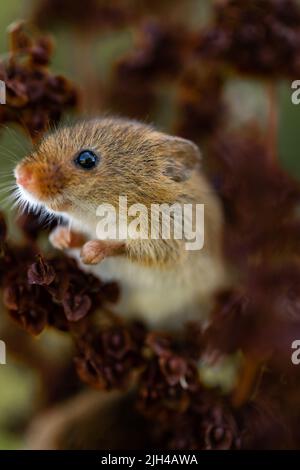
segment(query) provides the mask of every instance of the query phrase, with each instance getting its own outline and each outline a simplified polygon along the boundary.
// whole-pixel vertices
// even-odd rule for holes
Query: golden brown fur
[[[200,156],[199,149],[189,141],[161,133],[151,127],[135,121],[119,119],[93,119],[80,122],[72,126],[59,129],[45,137],[30,156],[26,157],[17,168],[16,172],[27,171],[32,175],[30,193],[33,198],[51,212],[66,214],[76,229],[84,233],[92,240],[96,238],[96,210],[100,203],[108,203],[118,208],[120,194],[128,197],[128,205],[139,203],[149,208],[151,204],[174,203],[201,203],[205,205],[205,243],[202,251],[190,252],[184,249],[184,240],[140,240],[126,240],[125,248],[121,255],[119,250],[114,261],[104,262],[99,265],[112,273],[120,274],[120,283],[124,277],[124,290],[134,289],[134,284],[130,287],[129,277],[137,275],[145,279],[145,290],[155,289],[155,277],[160,277],[160,272],[164,271],[162,282],[172,283],[177,290],[176,281],[185,291],[179,309],[183,311],[190,293],[192,310],[198,310],[197,304],[205,303],[212,290],[224,282],[224,275],[221,255],[222,217],[218,201],[200,169]],[[101,160],[99,165],[91,171],[83,171],[74,165],[74,156],[82,149],[90,149],[97,153]],[[138,309],[144,310],[138,303],[128,302],[133,310],[132,315],[143,315]],[[163,308],[169,318],[178,302],[174,295],[174,302],[170,302],[170,309]],[[154,302],[153,308],[159,308],[159,303]],[[130,263],[137,266],[135,273]],[[167,296],[172,296],[172,292],[166,292]]]

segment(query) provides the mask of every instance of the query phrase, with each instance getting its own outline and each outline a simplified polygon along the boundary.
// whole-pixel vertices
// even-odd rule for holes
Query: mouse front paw
[[[124,247],[125,247],[124,243],[113,242],[101,240],[92,240],[85,243],[82,248],[80,256],[83,263],[86,264],[92,264],[92,265],[100,263],[103,259],[109,256],[115,256],[123,253]]]
[[[86,241],[85,237],[81,234],[73,232],[67,227],[63,226],[57,226],[51,233],[49,237],[50,244],[56,248],[61,250],[71,248],[78,248],[82,246]]]

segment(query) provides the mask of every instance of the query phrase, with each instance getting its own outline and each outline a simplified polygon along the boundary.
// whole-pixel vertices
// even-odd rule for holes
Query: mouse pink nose
[[[16,180],[17,183],[25,188],[27,188],[31,186],[33,182],[33,173],[28,168],[24,167],[17,167],[15,172]]]

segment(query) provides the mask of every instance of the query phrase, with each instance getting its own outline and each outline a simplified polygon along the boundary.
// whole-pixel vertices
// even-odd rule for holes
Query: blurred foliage
[[[27,417],[32,410],[38,390],[37,385],[37,376],[27,368],[18,364],[9,357],[6,365],[0,365],[0,450],[6,450],[23,447],[24,445],[20,438],[20,423],[25,422]]]
[[[280,107],[280,117],[279,142],[281,159],[283,166],[295,176],[300,177],[300,134],[299,130],[300,124],[300,105],[294,105],[291,100],[291,93],[295,90],[291,90],[291,83],[281,83],[279,87]],[[295,80],[299,78],[296,76]]]

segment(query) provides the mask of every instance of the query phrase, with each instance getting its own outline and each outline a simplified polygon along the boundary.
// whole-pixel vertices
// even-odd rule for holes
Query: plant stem
[[[82,91],[82,108],[85,113],[93,113],[98,112],[101,105],[101,81],[94,66],[93,47],[93,42],[94,38],[93,35],[87,34],[82,34],[77,32],[77,34],[75,38],[77,47],[75,48],[76,52],[75,58],[76,74],[80,79]]]

